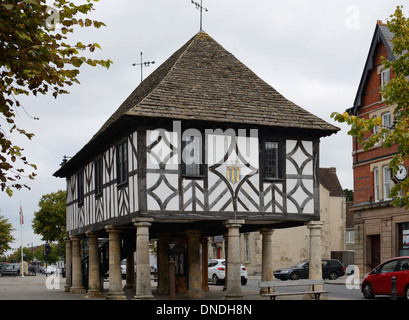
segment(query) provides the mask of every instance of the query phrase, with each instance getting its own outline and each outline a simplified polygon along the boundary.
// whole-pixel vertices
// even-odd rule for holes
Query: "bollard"
[[[396,283],[396,277],[392,277],[391,280],[391,294],[390,299],[393,300],[397,300],[397,296]]]

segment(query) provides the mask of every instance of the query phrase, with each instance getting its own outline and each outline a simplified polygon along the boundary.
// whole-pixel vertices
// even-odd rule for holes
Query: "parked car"
[[[398,296],[402,296],[409,301],[409,256],[404,257],[395,257],[384,262],[376,267],[364,277],[361,287],[361,291],[366,299],[370,299],[375,297],[375,295],[391,295],[392,277],[396,277],[396,288]]]
[[[351,275],[355,273],[355,265],[348,265],[346,268],[346,273],[347,275]]]
[[[55,273],[56,273],[57,269],[57,267],[52,265],[51,266],[47,266],[47,267],[44,272],[46,276],[47,275],[49,274],[51,275]]]
[[[226,264],[225,259],[213,259],[208,261],[208,279],[212,281],[214,285],[215,284],[220,284],[224,282],[226,274],[225,270],[226,268]],[[241,283],[242,285],[246,285],[248,280],[248,275],[247,270],[245,266],[241,265]]]
[[[28,274],[32,276],[35,276],[37,272],[37,270],[35,266],[31,265],[29,266],[28,267]]]
[[[275,271],[274,274],[275,278],[285,281],[290,279],[293,280],[304,279],[308,279],[309,275],[309,260],[305,260],[289,268],[280,269]],[[339,260],[333,259],[322,259],[322,275],[324,279],[329,278],[327,279],[333,280],[337,279],[345,274],[345,268]]]
[[[126,259],[125,259],[121,261],[121,267],[122,279],[126,279]],[[104,280],[107,280],[109,277],[109,269],[104,275]]]
[[[17,264],[8,264],[6,265],[2,265],[0,268],[0,276],[15,276],[19,275],[20,268],[15,265]]]

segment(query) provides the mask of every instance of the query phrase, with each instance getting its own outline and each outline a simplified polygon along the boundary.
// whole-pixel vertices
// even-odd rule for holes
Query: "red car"
[[[396,277],[396,285],[397,295],[405,297],[405,299],[409,300],[409,255],[404,257],[397,257],[388,260],[378,266],[365,276],[361,286],[361,291],[366,299],[374,298],[375,295],[391,295],[391,289],[392,277]]]

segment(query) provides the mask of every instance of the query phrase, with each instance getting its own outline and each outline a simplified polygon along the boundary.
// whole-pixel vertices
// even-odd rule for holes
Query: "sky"
[[[353,190],[352,161],[352,138],[347,135],[348,127],[333,121],[330,116],[332,112],[343,112],[353,104],[377,21],[386,20],[403,1],[385,0],[309,0],[272,1],[268,0],[205,0],[202,5],[209,10],[203,13],[203,30],[284,96],[306,110],[341,128],[337,134],[320,139],[320,167],[335,167],[342,187]],[[22,227],[22,246],[39,245],[43,243],[39,235],[34,234],[31,224],[35,212],[39,210],[38,203],[43,195],[65,189],[65,180],[52,175],[58,169],[64,155],[73,156],[88,142],[108,118],[140,83],[141,73],[140,68],[131,65],[139,62],[143,51],[143,61],[156,61],[143,69],[143,78],[147,76],[199,31],[199,11],[190,0],[99,0],[89,18],[105,22],[106,26],[99,29],[79,28],[66,42],[99,43],[103,50],[97,50],[89,57],[113,60],[113,65],[109,68],[81,66],[79,78],[80,83],[68,88],[71,94],[60,96],[56,99],[50,96],[26,97],[21,99],[24,109],[17,110],[16,124],[35,134],[31,141],[19,136],[14,136],[14,143],[23,148],[28,160],[38,166],[37,176],[34,181],[25,180],[32,190],[15,191],[12,197],[0,192],[0,214],[6,217],[16,230],[12,233],[16,240],[11,246],[16,249],[21,243],[19,219],[19,208],[21,202],[24,215],[24,223]],[[404,7],[404,14],[408,16],[408,7]]]

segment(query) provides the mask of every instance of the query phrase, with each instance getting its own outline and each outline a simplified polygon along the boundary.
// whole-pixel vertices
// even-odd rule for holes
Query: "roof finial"
[[[191,0],[191,3],[194,4],[195,4],[196,8],[199,9],[200,13],[200,31],[203,31],[202,26],[202,17],[203,9],[206,13],[208,10],[208,9],[203,7],[202,4],[202,0],[200,1],[200,5],[199,3],[194,1],[195,0]]]
[[[139,63],[133,63],[132,66],[140,66],[141,68],[141,83],[143,80],[143,66],[148,67],[149,67],[150,64],[155,64],[155,61],[147,61],[143,62],[143,57],[142,59],[143,54],[141,51],[140,55],[141,57],[141,62]]]

